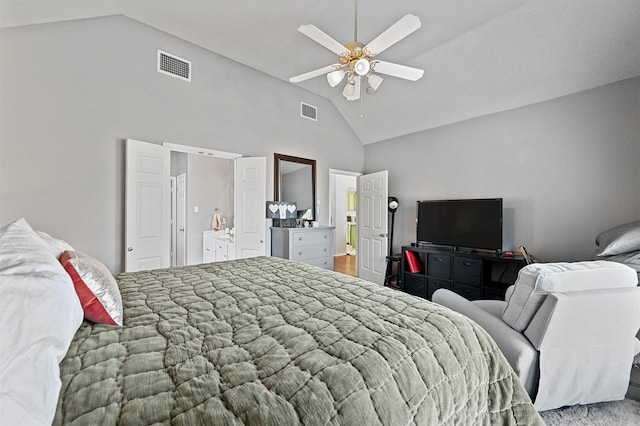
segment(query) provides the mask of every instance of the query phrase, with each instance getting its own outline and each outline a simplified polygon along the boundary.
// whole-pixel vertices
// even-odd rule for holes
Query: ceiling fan
[[[357,41],[357,0],[353,0],[355,5],[354,41],[343,45],[313,25],[309,24],[299,26],[298,31],[325,47],[337,55],[339,62],[322,68],[292,77],[289,81],[293,83],[301,82],[321,75],[326,74],[329,85],[335,88],[346,76],[347,82],[342,93],[345,98],[350,101],[359,99],[361,95],[362,77],[366,79],[369,86],[375,93],[383,80],[377,73],[415,81],[423,76],[423,70],[393,63],[378,60],[374,58],[388,48],[409,35],[421,27],[421,22],[417,16],[410,14],[404,16],[394,24],[366,45]]]

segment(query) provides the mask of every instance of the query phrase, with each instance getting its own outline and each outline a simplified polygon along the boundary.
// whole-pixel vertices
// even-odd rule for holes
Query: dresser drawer
[[[451,275],[451,256],[441,254],[429,253],[427,256],[427,275],[434,277],[449,280]]]
[[[453,282],[478,285],[480,285],[482,278],[482,260],[478,259],[461,257],[456,257],[454,260],[453,275]]]
[[[302,260],[330,256],[331,254],[330,248],[328,244],[323,244],[321,245],[316,245],[298,246],[293,249],[290,259],[295,260]]]
[[[329,256],[329,257],[320,258],[316,258],[307,260],[304,260],[303,262],[310,265],[319,267],[324,269],[333,270],[333,257]]]
[[[323,244],[327,246],[330,244],[330,233],[325,231],[318,232],[298,232],[294,233],[292,237],[293,241],[293,246],[297,247],[309,245],[316,245]]]

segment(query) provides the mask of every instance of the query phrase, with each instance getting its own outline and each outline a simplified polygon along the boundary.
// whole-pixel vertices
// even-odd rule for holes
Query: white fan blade
[[[345,46],[341,44],[318,28],[311,24],[301,25],[298,29],[298,31],[304,34],[308,37],[320,44],[337,55],[340,56],[340,55],[348,52],[348,50]]]
[[[297,83],[303,81],[337,70],[341,68],[341,64],[334,64],[325,67],[292,77],[288,80],[293,83]]]
[[[412,33],[421,27],[420,19],[416,16],[411,14],[407,14],[369,43],[363,48],[366,52],[372,56],[378,55],[383,51]]]
[[[373,71],[379,73],[413,81],[415,81],[419,79],[423,76],[424,72],[423,70],[393,63],[383,61],[379,61],[375,60],[377,61],[373,61]]]

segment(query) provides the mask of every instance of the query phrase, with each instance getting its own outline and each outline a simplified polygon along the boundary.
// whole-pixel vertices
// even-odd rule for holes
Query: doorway
[[[170,156],[172,151],[211,156],[232,160],[230,170],[225,177],[233,179],[233,189],[219,191],[229,195],[234,213],[232,222],[227,222],[227,226],[236,228],[233,237],[235,244],[235,258],[264,255],[266,224],[264,217],[264,207],[266,200],[266,157],[243,157],[237,154],[166,143],[161,145],[130,139],[126,139],[125,197],[125,245],[124,249],[125,272],[171,267],[173,257],[178,264],[178,256],[172,257],[171,253],[172,245],[171,240],[172,230],[177,228],[178,196],[172,197]],[[201,259],[203,246],[202,241],[203,230],[211,228],[216,207],[193,203],[186,188],[185,234],[195,231],[198,235],[198,247],[190,250],[189,246],[194,244],[185,236],[184,264],[198,263]],[[221,182],[214,179],[204,179],[199,186],[212,187]],[[185,187],[199,180],[186,175]],[[188,217],[199,214],[201,221],[191,222]],[[189,259],[189,252],[196,253],[197,260]],[[176,199],[176,209],[172,209],[172,198]],[[176,252],[181,252],[176,238]],[[178,188],[178,172],[174,180]],[[172,227],[171,216],[175,219]]]
[[[335,227],[335,251],[334,270],[356,276],[357,267],[357,178],[362,173],[336,170],[330,169],[330,224]]]
[[[222,234],[231,232],[234,222],[234,159],[221,158],[203,153],[190,153],[175,151],[171,149],[171,177],[176,179],[176,187],[171,191],[176,193],[171,199],[176,201],[176,206],[171,208],[175,215],[171,217],[175,226],[171,236],[172,262],[171,266],[182,266],[203,263],[203,232],[215,229],[219,230]],[[214,227],[214,218],[219,220],[219,226]]]

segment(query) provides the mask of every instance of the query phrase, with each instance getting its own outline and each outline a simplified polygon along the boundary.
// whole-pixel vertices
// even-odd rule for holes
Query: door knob
[[[133,251],[133,247],[128,247],[127,250],[129,251]]]

